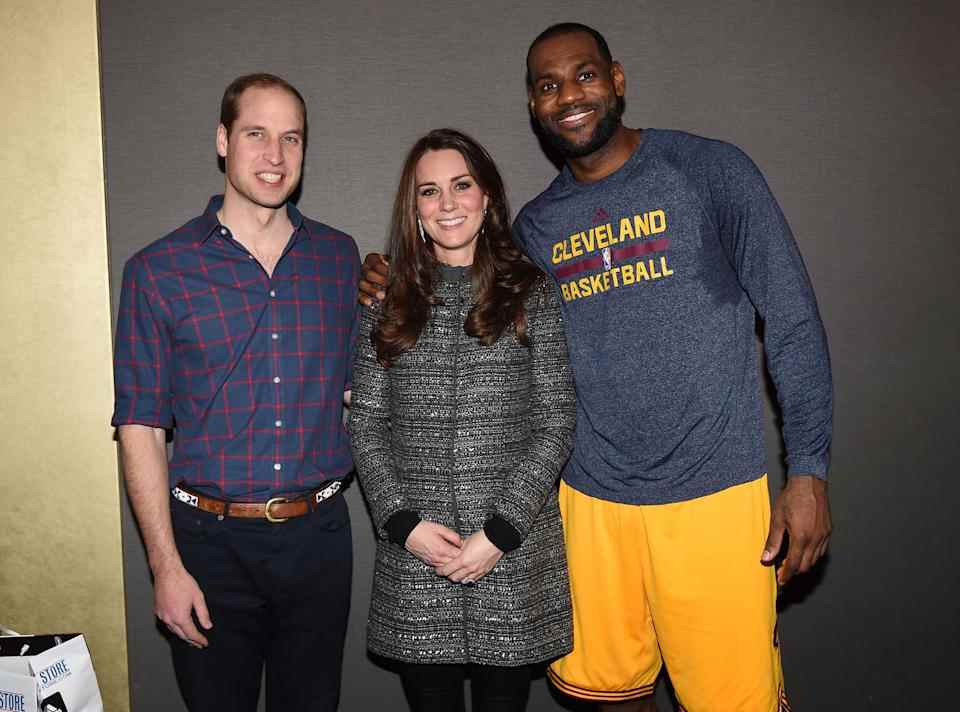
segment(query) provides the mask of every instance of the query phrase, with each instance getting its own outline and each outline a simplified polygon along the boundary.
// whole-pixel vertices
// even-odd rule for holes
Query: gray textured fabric
[[[832,428],[832,384],[827,343],[810,280],[788,224],[759,170],[743,152],[730,144],[676,131],[645,129],[643,142],[624,165],[601,181],[580,185],[566,167],[549,188],[520,211],[514,235],[531,259],[552,275],[560,289],[579,406],[574,451],[562,476],[577,491],[605,500],[633,504],[657,504],[695,499],[757,478],[768,470],[763,438],[760,372],[755,341],[756,317],[763,319],[765,355],[782,410],[789,473],[826,477]]]
[[[571,650],[572,634],[568,580],[555,483],[571,444],[576,408],[556,290],[540,280],[526,302],[531,348],[521,346],[510,332],[486,348],[464,333],[463,324],[471,304],[471,285],[467,272],[453,280],[449,276],[437,281],[435,292],[440,299],[414,348],[404,353],[389,370],[379,365],[369,337],[379,313],[364,309],[354,374],[350,427],[356,465],[379,535],[368,631],[368,648],[387,657],[416,663],[474,663],[512,666],[550,659]],[[388,542],[383,526],[391,515],[403,509],[416,511],[423,519],[444,524],[465,537],[480,529],[491,515],[499,514],[525,538],[519,549],[505,554],[491,572],[470,587],[450,582],[398,545]]]

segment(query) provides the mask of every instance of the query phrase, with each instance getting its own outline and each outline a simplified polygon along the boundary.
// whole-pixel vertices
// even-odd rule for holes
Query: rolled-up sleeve
[[[139,424],[160,428],[173,428],[170,363],[171,357],[170,315],[169,307],[158,292],[145,259],[141,256],[134,256],[125,266],[118,314],[114,359],[115,405],[111,425]]]

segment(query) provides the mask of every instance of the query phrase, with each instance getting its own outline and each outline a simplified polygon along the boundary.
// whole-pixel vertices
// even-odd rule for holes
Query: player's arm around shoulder
[[[382,302],[386,297],[386,290],[389,278],[389,263],[386,255],[381,253],[368,253],[364,259],[361,270],[361,274],[358,286],[358,300],[362,305],[370,307],[374,302]]]

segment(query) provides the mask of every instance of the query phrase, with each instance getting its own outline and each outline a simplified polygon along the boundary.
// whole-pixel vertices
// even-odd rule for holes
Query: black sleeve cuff
[[[505,553],[512,551],[520,547],[522,543],[522,537],[515,527],[502,517],[495,514],[486,522],[483,528],[488,539],[498,548]]]
[[[407,539],[411,532],[420,522],[421,518],[416,511],[403,509],[396,512],[388,518],[384,526],[388,536],[389,541],[403,547]]]

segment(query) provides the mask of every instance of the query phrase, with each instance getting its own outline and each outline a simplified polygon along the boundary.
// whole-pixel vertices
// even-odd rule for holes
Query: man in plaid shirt
[[[226,173],[224,195],[212,198],[203,214],[134,255],[125,267],[117,330],[115,361],[116,402],[112,424],[117,425],[128,492],[143,536],[154,581],[156,614],[172,633],[173,661],[181,691],[190,710],[255,710],[265,662],[267,674],[267,710],[334,710],[337,702],[352,569],[351,535],[347,508],[337,490],[352,468],[349,441],[341,422],[356,335],[358,251],[350,236],[304,217],[288,200],[300,181],[306,133],[306,105],[297,90],[277,76],[258,74],[237,78],[224,93],[216,142]],[[164,431],[175,429],[174,453],[168,463]]]

